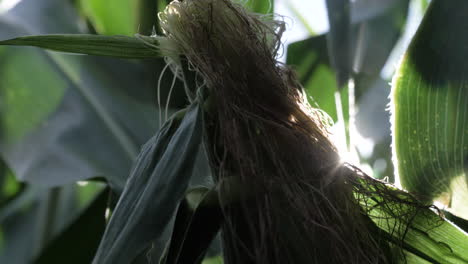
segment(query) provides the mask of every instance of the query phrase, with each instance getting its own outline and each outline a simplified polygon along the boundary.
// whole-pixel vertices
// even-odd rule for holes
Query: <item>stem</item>
[[[346,145],[346,149],[349,149],[348,133],[347,131],[345,119],[344,108],[342,101],[342,92],[345,90],[343,89],[335,91],[335,102],[337,114],[337,123],[341,126],[340,130],[342,131],[343,135],[345,138]]]
[[[139,0],[137,9],[138,11],[137,28],[139,33],[143,35],[150,35],[153,33],[153,29],[159,30],[158,23],[157,15],[158,9],[158,0]]]
[[[355,114],[355,93],[354,80],[350,79],[345,86],[335,92],[335,100],[338,122],[340,125],[340,132],[341,130],[346,143],[346,147],[339,149],[340,152],[345,151],[347,161],[358,164],[359,162],[358,156],[356,150],[356,144],[355,139],[356,139]]]
[[[52,237],[55,228],[56,220],[57,207],[60,197],[61,192],[60,187],[54,187],[49,190],[46,195],[40,198],[37,202],[37,208],[35,208],[35,216],[37,220],[35,224],[37,232],[34,237],[34,242],[32,248],[32,256],[39,256],[42,249],[44,249]]]
[[[359,159],[357,154],[357,150],[356,137],[357,130],[355,122],[356,113],[355,100],[355,84],[354,79],[351,78],[348,82],[348,115],[349,113],[348,126],[349,147],[349,151],[353,160],[353,162],[358,162],[359,164]]]
[[[57,209],[60,197],[61,191],[60,187],[55,187],[50,190],[50,193],[48,197],[46,213],[46,220],[44,224],[43,232],[42,241],[41,245],[46,245],[48,241],[52,238],[53,233],[56,226],[56,217]]]

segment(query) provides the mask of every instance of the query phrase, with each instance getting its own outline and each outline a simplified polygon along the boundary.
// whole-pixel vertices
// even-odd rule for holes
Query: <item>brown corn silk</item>
[[[178,55],[184,55],[202,80],[201,86],[206,86],[209,93],[209,108],[205,114],[207,137],[207,149],[211,165],[216,172],[215,179],[220,186],[220,197],[226,221],[223,226],[224,258],[226,264],[255,263],[393,263],[390,250],[392,246],[381,238],[379,230],[370,219],[369,211],[363,203],[364,196],[379,195],[390,201],[402,199],[380,183],[360,174],[355,170],[341,163],[337,151],[328,139],[325,120],[320,111],[311,108],[303,98],[302,89],[292,70],[277,61],[276,56],[281,44],[280,38],[285,26],[283,22],[251,13],[239,5],[227,0],[187,0],[173,2],[159,15],[165,36],[160,38],[161,50],[167,54],[170,63],[177,67]],[[389,212],[392,216],[412,218],[413,211],[390,208]],[[394,229],[404,236],[404,226],[399,226]],[[403,198],[406,204],[413,203],[411,199]]]

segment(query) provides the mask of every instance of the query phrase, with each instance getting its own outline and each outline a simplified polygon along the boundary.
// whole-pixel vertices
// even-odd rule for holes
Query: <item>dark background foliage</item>
[[[79,56],[27,47],[1,47],[0,53],[0,263],[90,263],[105,230],[106,216],[111,213],[124,189],[131,167],[144,143],[154,135],[168,115],[188,105],[182,81],[176,80],[171,99],[167,100],[174,77],[169,70],[164,71],[165,63],[162,58],[136,60],[91,56]],[[466,23],[462,14],[468,6],[458,0],[453,4],[435,8],[443,10],[425,18],[426,29],[419,31],[419,41],[414,41],[409,51],[411,62],[401,68],[402,80],[394,87],[396,95],[409,100],[395,99],[395,110],[411,113],[394,134],[400,135],[399,148],[393,151],[404,161],[418,154],[421,162],[410,168],[392,161],[389,103],[390,77],[388,68],[392,68],[406,47],[405,43],[411,36],[410,24],[415,22],[418,11],[423,14],[427,7],[427,1],[405,0],[357,0],[352,2],[327,0],[330,30],[287,45],[285,61],[296,70],[312,105],[324,110],[336,124],[333,130],[353,159],[375,177],[399,183],[393,164],[397,165],[404,187],[442,203],[451,211],[446,216],[466,229],[466,178],[460,176],[466,171],[467,147],[463,135],[467,134],[466,113],[467,97],[464,81],[466,49]],[[110,35],[126,35],[160,33],[155,14],[167,5],[166,0],[116,0],[111,3],[101,0],[24,0],[0,14],[0,40],[22,36],[59,33],[80,33]],[[142,229],[132,235],[136,237],[148,236],[142,246],[147,250],[135,259],[135,263],[157,259],[171,233],[174,218],[169,201],[177,204],[186,188],[183,182],[167,181],[174,192],[160,193],[140,201],[142,207],[160,203],[158,209],[167,208],[168,224],[161,226],[156,238]],[[189,186],[211,186],[209,170],[203,150],[196,146],[191,153],[194,170],[189,172]],[[431,150],[419,147],[429,137],[440,148],[456,155],[436,168],[425,160],[438,159]],[[445,52],[440,55],[449,72],[439,78],[433,77],[444,70],[428,67],[433,49]],[[248,8],[261,13],[270,13],[274,5],[265,0],[247,2]],[[426,129],[437,112],[454,119],[447,119],[440,129],[434,128]],[[314,15],[313,9],[299,12],[289,5],[298,23],[306,23],[300,15]],[[426,82],[427,93],[407,89],[421,83],[420,78]],[[217,256],[220,251],[219,242],[214,242],[207,256]],[[430,40],[429,32],[433,32],[439,41],[432,46],[424,47]],[[455,141],[444,137],[446,130],[455,131]],[[156,104],[158,82],[160,87],[161,107]],[[175,148],[167,157],[177,157],[181,153]],[[436,106],[449,95],[452,101]],[[446,14],[452,14],[452,19],[445,21]],[[445,178],[439,178],[440,171],[444,171]],[[351,86],[348,79],[355,80]],[[419,105],[425,99],[427,104]]]

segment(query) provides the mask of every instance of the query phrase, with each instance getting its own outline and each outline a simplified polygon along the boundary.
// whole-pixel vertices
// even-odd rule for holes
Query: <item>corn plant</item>
[[[286,21],[272,14],[274,2],[266,1],[237,2],[232,0],[118,1],[111,7],[99,1],[24,0],[1,15],[0,43],[2,95],[0,149],[2,157],[0,220],[2,235],[2,263],[283,263],[468,263],[466,181],[468,99],[466,89],[467,22],[468,4],[461,0],[432,0],[417,31],[399,63],[389,91],[380,73],[403,31],[410,2],[406,0],[372,1],[326,0],[330,31],[288,45],[286,63],[278,61]],[[374,152],[366,157],[358,143],[358,133],[374,138]],[[368,175],[359,166],[392,160],[393,167],[376,168]],[[344,146],[332,144],[330,129],[341,129]],[[355,164],[343,161],[344,154],[353,155]],[[389,93],[391,116],[384,110]],[[52,9],[57,17],[43,20]],[[381,126],[392,134],[374,132]],[[84,54],[77,57],[62,52]]]

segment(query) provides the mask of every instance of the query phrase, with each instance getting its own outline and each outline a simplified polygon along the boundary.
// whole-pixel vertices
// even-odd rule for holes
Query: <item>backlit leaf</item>
[[[440,197],[440,201],[449,206],[452,213],[468,219],[466,172],[468,164],[468,65],[466,59],[468,55],[468,21],[465,16],[468,12],[468,2],[463,0],[448,1],[433,0],[419,28],[403,58],[393,81],[392,100],[392,121],[394,161],[403,187],[429,200]]]
[[[419,202],[416,204],[411,202],[413,198],[406,193],[382,182],[368,185],[363,181],[360,180],[369,191],[366,195],[365,199],[360,200],[364,209],[368,211],[371,218],[378,227],[386,233],[385,237],[388,241],[417,256],[411,258],[415,260],[422,259],[431,263],[445,263],[449,264],[468,263],[468,234],[444,219],[430,209],[419,206]],[[388,199],[384,196],[378,195],[384,192],[388,194],[390,190],[397,199]]]

